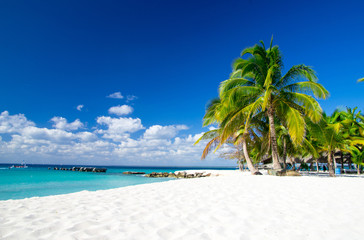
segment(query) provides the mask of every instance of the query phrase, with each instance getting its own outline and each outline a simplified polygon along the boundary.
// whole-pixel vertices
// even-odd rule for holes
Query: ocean
[[[54,167],[70,168],[74,166],[38,165],[28,165],[28,168],[8,168],[13,164],[0,164],[0,200],[18,199],[64,194],[82,191],[86,190],[91,191],[110,189],[134,185],[175,180],[174,178],[149,178],[138,175],[125,175],[121,172],[130,171],[134,171],[150,173],[153,172],[172,172],[180,170],[197,169],[236,169],[234,168],[209,168],[187,167],[134,167],[94,166],[97,167],[107,168],[107,173],[101,173],[69,171],[53,170]]]

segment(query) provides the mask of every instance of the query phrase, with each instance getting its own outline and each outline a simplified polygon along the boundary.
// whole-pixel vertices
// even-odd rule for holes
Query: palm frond
[[[212,140],[208,142],[202,154],[201,159],[201,160],[205,159],[213,147],[218,144],[219,140],[219,137],[218,136],[212,139]]]
[[[261,46],[257,44],[252,47],[247,48],[242,51],[241,56],[242,57],[246,55],[246,54],[255,55],[253,56],[258,56],[265,60],[266,58],[266,50],[263,42],[262,46]]]
[[[286,116],[287,116],[286,120],[288,131],[293,143],[296,145],[300,145],[302,142],[304,138],[305,134],[305,123],[304,119],[299,111],[287,105],[286,110]]]
[[[317,98],[321,99],[325,99],[329,97],[329,92],[320,84],[313,82],[308,82],[299,82],[288,85],[282,88],[283,91],[295,92],[306,93],[311,94]]]
[[[247,79],[241,78],[231,78],[226,80],[222,82],[221,83],[219,89],[220,96],[232,89],[237,87],[250,86],[254,86],[254,83],[251,81]]]
[[[273,93],[274,88],[273,86],[269,86],[264,93],[263,100],[262,109],[263,111],[267,108],[269,103],[270,103],[271,99],[272,91]]]
[[[318,102],[312,97],[308,95],[300,93],[290,92],[289,93],[285,93],[286,97],[287,98],[301,106],[302,106],[302,110],[304,111],[306,116],[307,116],[315,123],[319,122],[321,120],[322,114],[322,110]]]
[[[221,145],[230,137],[241,127],[239,126],[243,126],[245,132],[247,132],[249,127],[251,117],[255,114],[261,109],[262,99],[258,98],[256,101],[242,108],[228,116],[222,123],[221,126],[223,128],[221,136],[221,140],[220,145]]]
[[[231,104],[232,104],[243,101],[245,102],[249,99],[245,99],[248,98],[253,99],[253,100],[258,97],[261,93],[262,91],[259,87],[253,86],[241,86],[243,87],[238,87],[231,89],[230,90],[226,92],[222,92],[221,98],[225,100],[223,101],[227,101]]]
[[[206,112],[203,118],[203,126],[207,126],[218,122],[219,120],[220,111],[221,107],[221,102],[220,98],[213,98],[208,104],[206,108]]]
[[[284,86],[300,79],[306,79],[311,82],[317,82],[317,77],[315,71],[309,66],[303,65],[305,64],[299,64],[301,65],[296,65],[290,68],[286,74],[281,78],[279,83],[277,84],[281,87],[285,87]]]
[[[307,140],[308,139],[304,138],[303,143],[305,150],[315,158],[318,158],[319,156],[317,149],[315,146],[313,146],[312,142]]]
[[[220,129],[215,129],[204,133],[194,144],[195,145],[199,143],[200,141],[205,140],[213,139],[219,136],[220,136],[220,132],[219,134]]]

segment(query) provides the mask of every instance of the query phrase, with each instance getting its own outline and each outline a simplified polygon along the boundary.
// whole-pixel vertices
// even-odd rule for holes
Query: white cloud
[[[153,125],[145,131],[144,136],[145,139],[171,139],[175,137],[181,129],[182,130],[187,130],[188,128],[187,126],[183,125],[173,125],[167,126]]]
[[[29,139],[38,139],[49,140],[53,141],[58,142],[68,141],[72,139],[73,135],[72,133],[59,129],[52,129],[33,127],[25,127],[21,133],[21,136],[25,137]]]
[[[101,125],[106,125],[107,129],[106,130],[100,129],[96,131],[97,133],[102,134],[103,134],[103,138],[106,138],[111,139],[115,141],[120,141],[129,137],[129,133],[133,133],[140,130],[144,128],[139,118],[134,119],[132,118],[115,118],[103,116],[97,118],[97,123]]]
[[[79,105],[75,108],[79,111],[82,111],[82,108],[85,106],[81,104],[82,105]]]
[[[27,163],[90,164],[115,165],[203,165],[233,165],[234,161],[219,160],[216,154],[211,153],[206,161],[200,162],[201,154],[205,146],[204,141],[194,147],[194,142],[204,133],[183,135],[179,135],[180,131],[189,129],[184,125],[154,125],[150,127],[136,137],[131,137],[132,133],[145,129],[139,118],[114,118],[107,116],[101,116],[96,119],[97,126],[91,131],[86,129],[81,132],[71,132],[66,129],[79,129],[80,122],[75,121],[69,124],[65,118],[57,117],[53,119],[57,128],[42,128],[36,127],[35,123],[28,120],[23,114],[11,115],[6,111],[0,114],[0,149],[1,161],[12,161],[16,162],[19,158],[27,161]]]
[[[85,125],[78,119],[77,118],[74,122],[68,123],[67,119],[66,119],[62,117],[54,117],[50,120],[55,123],[52,126],[57,129],[68,130],[76,130],[83,127]]]
[[[92,141],[97,139],[97,137],[94,133],[88,132],[83,132],[73,133],[65,131],[66,130],[56,129],[41,128],[35,127],[25,127],[21,132],[21,136],[27,138],[27,139],[48,140],[53,141],[59,143],[68,144],[72,144],[72,141],[77,140],[81,141],[86,142]]]
[[[89,132],[77,132],[79,133],[75,133],[74,136],[75,138],[83,141],[84,142],[94,141],[97,140],[97,136],[93,133]]]
[[[207,128],[210,130],[210,131],[218,129],[219,128],[213,127],[215,126],[211,126]]]
[[[0,133],[12,133],[21,131],[24,128],[30,126],[35,126],[35,123],[31,121],[27,120],[27,119],[23,114],[9,115],[9,111],[5,111],[0,114]]]
[[[128,95],[126,101],[127,102],[133,101],[133,100],[137,99],[137,96],[132,95]]]
[[[119,99],[123,99],[124,98],[121,94],[121,92],[116,92],[114,93],[113,93],[107,96],[109,98]]]
[[[133,108],[131,106],[125,105],[119,106],[121,105],[112,107],[108,110],[109,114],[114,114],[119,116],[126,115],[127,115],[133,112]]]

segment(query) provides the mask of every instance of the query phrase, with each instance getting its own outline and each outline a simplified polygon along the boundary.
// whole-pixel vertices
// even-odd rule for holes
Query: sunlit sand
[[[236,171],[222,171],[219,176],[195,179],[186,179],[91,192],[86,191],[70,194],[18,200],[0,201],[0,238],[5,239],[288,239],[363,239],[364,229],[359,226],[364,215],[364,211],[359,202],[364,197],[363,178],[284,177],[260,176],[252,176],[247,173],[242,174]]]

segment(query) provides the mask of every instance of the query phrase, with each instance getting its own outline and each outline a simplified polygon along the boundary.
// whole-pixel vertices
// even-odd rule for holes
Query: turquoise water
[[[122,172],[127,171],[140,171],[148,173],[153,172],[171,172],[190,168],[162,168],[122,167],[106,167],[108,172],[104,173],[80,172],[53,170],[54,166],[46,166],[32,165],[25,169],[9,168],[10,165],[0,165],[0,200],[19,199],[39,196],[45,196],[70,193],[86,190],[92,191],[122,187],[140,184],[175,180],[170,178],[148,178],[138,175],[123,175]],[[48,167],[53,168],[49,171]],[[215,170],[220,168],[211,168]]]

